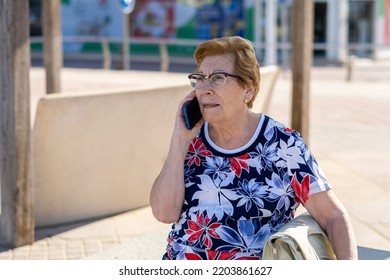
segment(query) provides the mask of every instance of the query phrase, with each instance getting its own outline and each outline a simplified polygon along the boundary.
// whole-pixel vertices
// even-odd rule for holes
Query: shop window
[[[374,4],[373,1],[349,1],[349,30],[348,28],[349,43],[351,44],[350,53],[359,56],[367,56],[371,55],[372,51],[368,44],[373,43],[373,8]]]

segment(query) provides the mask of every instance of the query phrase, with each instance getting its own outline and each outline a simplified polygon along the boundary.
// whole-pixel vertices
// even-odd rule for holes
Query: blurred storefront
[[[240,35],[253,41],[260,59],[265,64],[288,63],[290,42],[290,20],[291,0],[203,0],[199,1],[191,0],[137,0],[134,10],[129,17],[130,37],[135,38],[166,39],[177,40],[177,44],[169,44],[169,54],[180,55],[191,55],[195,46],[179,44],[181,40],[200,40],[229,35]],[[315,57],[330,61],[340,61],[352,54],[360,57],[379,58],[390,57],[390,0],[314,0],[314,48],[313,53]],[[123,16],[115,0],[62,0],[61,16],[63,37],[91,36],[121,39],[123,29]],[[30,0],[31,14],[31,36],[40,36],[40,0]],[[65,44],[64,51],[81,52],[91,52],[100,50],[99,44],[85,43]],[[131,52],[135,54],[140,53],[153,53],[158,52],[158,46],[137,44],[131,44]],[[115,45],[110,48],[115,51]]]

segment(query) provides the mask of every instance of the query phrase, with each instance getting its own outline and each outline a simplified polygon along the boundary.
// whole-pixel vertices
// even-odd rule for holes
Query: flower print
[[[194,184],[191,182],[193,177],[192,174],[194,173],[195,169],[191,169],[188,165],[185,165],[184,168],[184,173],[185,187],[189,187]]]
[[[325,175],[323,171],[312,154],[310,153],[309,149],[306,148],[304,151],[306,166],[305,164],[305,169],[302,168],[299,173],[299,174],[302,178],[309,174],[310,178],[310,184],[309,188],[314,192],[318,192],[319,191],[324,190],[330,187]]]
[[[312,189],[314,193],[323,190],[330,188],[330,186],[322,170],[315,160],[314,159],[307,164],[310,169],[309,173],[300,172],[299,174],[303,177],[307,175],[311,176],[310,177],[310,185],[309,187],[311,191]]]
[[[184,244],[177,242],[173,242],[172,245],[172,249],[174,253],[174,259],[179,260],[187,259],[186,258],[186,254],[192,252],[193,252],[192,248]]]
[[[269,229],[267,224],[263,226],[261,224],[260,219],[253,218],[255,219],[250,219],[248,220],[242,219],[238,221],[238,230],[240,234],[243,238],[245,245],[246,243],[246,248],[251,249],[257,249],[262,248],[265,241],[265,236],[269,233]]]
[[[170,232],[168,236],[168,244],[166,249],[166,253],[164,255],[163,259],[174,259],[176,260],[185,259],[185,254],[189,252],[192,252],[192,249],[188,246],[183,243],[179,242],[175,242],[177,241],[176,237],[176,233]]]
[[[283,132],[291,133],[295,132],[295,130],[291,128],[287,127],[286,126],[283,130]]]
[[[198,166],[200,166],[200,162],[201,162],[200,156],[205,156],[203,157],[211,156],[212,154],[206,147],[203,142],[200,138],[195,138],[190,144],[186,158],[187,161],[188,159],[188,165],[190,166],[194,164],[194,163]]]
[[[255,250],[255,251],[260,249],[263,247],[266,240],[271,234],[270,229],[268,224],[261,225],[260,219],[242,219],[237,221],[237,231],[230,227],[222,225],[215,230],[219,235],[226,243],[226,245],[223,245],[217,248],[217,250],[235,250],[239,249],[242,251]]]
[[[295,212],[295,210],[291,210],[293,211],[288,211],[284,213],[283,213],[276,211],[268,221],[267,223],[269,228],[269,231],[272,233],[279,231],[280,228],[287,223],[293,219]]]
[[[203,260],[201,256],[198,254],[194,252],[190,253],[185,253],[185,259],[188,260]]]
[[[170,261],[171,260],[173,259],[173,251],[171,246],[170,245],[171,241],[172,243],[174,239],[172,237],[168,236],[167,240],[168,244],[166,250],[166,255]]]
[[[210,260],[232,260],[237,253],[238,250],[224,251],[216,251],[208,250],[207,253],[207,259]]]
[[[162,259],[165,260],[173,260],[173,251],[171,247],[169,246],[167,246],[166,251],[166,253],[164,254]]]
[[[245,155],[230,158],[232,170],[234,171],[237,177],[241,177],[242,170],[245,169],[248,173],[249,169],[249,166],[247,160],[250,159],[250,155],[248,154],[243,154]]]
[[[261,260],[261,257],[259,256],[241,256],[243,257],[238,257],[234,260]]]
[[[301,202],[303,206],[304,204],[308,199],[310,180],[310,176],[308,175],[304,176],[304,177],[301,183],[297,180],[296,176],[294,175],[292,179],[291,184],[295,192],[296,196],[295,201],[297,202]]]
[[[205,259],[208,260],[233,260],[236,254],[237,254],[237,250],[227,251],[219,251],[209,250],[205,250]],[[186,259],[189,260],[203,260],[202,256],[198,253],[194,252],[189,252],[191,253],[185,253]]]
[[[203,244],[208,248],[211,248],[213,244],[212,237],[215,238],[220,239],[220,237],[215,231],[222,223],[213,222],[207,215],[205,216],[201,213],[198,212],[195,219],[188,220],[188,229],[185,230],[185,232],[188,236],[189,234],[188,241],[192,243],[198,243],[199,240]]]
[[[175,232],[177,233],[181,231],[184,227],[185,226],[188,219],[188,213],[187,211],[183,211],[181,214],[180,219],[179,217],[178,221],[173,224],[171,232]]]
[[[251,152],[250,154],[252,159],[248,161],[251,166],[255,167],[258,173],[261,173],[262,168],[267,168],[268,170],[272,170],[272,166],[276,159],[278,159],[277,154],[277,148],[278,142],[273,142],[275,143],[270,144],[270,142],[266,142],[263,146],[260,142],[256,147],[256,152]]]
[[[259,208],[263,208],[264,206],[263,198],[267,197],[268,195],[268,186],[264,186],[262,183],[258,183],[257,184],[256,179],[252,179],[248,182],[247,180],[243,180],[243,183],[239,182],[238,194],[240,197],[237,206],[238,207],[245,205],[245,209],[248,213],[252,207],[252,203]]]
[[[235,176],[230,167],[230,163],[228,160],[221,157],[207,157],[206,160],[203,165],[206,167],[204,174],[209,175],[211,176],[215,184],[215,185],[223,187],[232,184]]]
[[[233,214],[234,210],[231,200],[236,200],[239,198],[235,191],[217,186],[210,176],[204,175],[197,175],[201,180],[201,184],[197,184],[200,190],[194,193],[191,199],[198,199],[198,205],[194,208],[196,211],[200,209],[207,211],[207,215],[210,217],[216,216],[218,220],[222,219],[222,218],[225,213],[231,216]]]
[[[280,169],[279,174],[272,172],[271,179],[267,178],[265,179],[267,184],[269,187],[269,194],[268,199],[271,201],[278,201],[275,210],[283,212],[287,210],[290,206],[290,202],[295,196],[293,188],[291,187],[289,175],[281,170]]]
[[[272,139],[274,140],[278,138],[278,132],[282,132],[284,129],[285,127],[286,126],[270,118],[267,126],[264,132],[264,136],[267,141],[272,141],[273,143]]]
[[[287,168],[290,175],[292,175],[291,169],[299,169],[299,164],[304,164],[305,162],[303,158],[301,150],[298,144],[299,144],[297,140],[296,142],[294,137],[290,137],[286,142],[282,140],[280,140],[279,145],[280,143],[280,147],[277,151],[277,156],[280,160],[276,163],[276,167]]]

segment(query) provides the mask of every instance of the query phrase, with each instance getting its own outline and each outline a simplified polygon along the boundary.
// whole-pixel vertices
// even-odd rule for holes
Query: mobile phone
[[[182,108],[184,117],[185,123],[188,129],[191,129],[201,120],[202,116],[197,98],[196,97],[193,99],[185,103]]]

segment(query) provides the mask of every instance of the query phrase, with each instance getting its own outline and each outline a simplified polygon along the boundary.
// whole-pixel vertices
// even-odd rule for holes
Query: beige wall
[[[33,131],[33,148],[36,226],[44,226],[65,223],[113,214],[148,205],[150,188],[164,161],[168,148],[178,102],[192,89],[185,83],[172,86],[149,87],[144,89],[112,90],[90,93],[63,93],[41,98],[38,104]],[[272,91],[277,69],[265,66],[262,70],[261,94],[254,107],[255,112],[266,106],[263,100],[267,95],[266,91]]]

